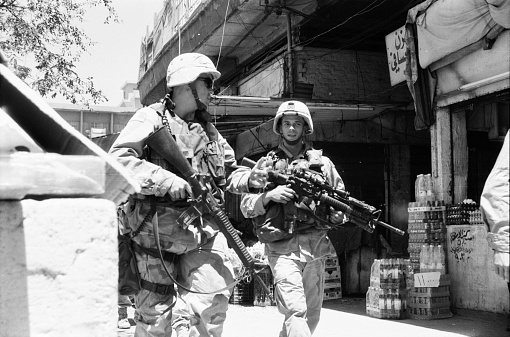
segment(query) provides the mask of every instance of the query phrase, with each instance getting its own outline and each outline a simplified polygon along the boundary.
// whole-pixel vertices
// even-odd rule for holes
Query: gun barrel
[[[405,232],[384,222],[379,220],[375,220],[374,223],[376,224],[384,227],[402,236],[406,233]]]
[[[354,223],[363,223],[368,225],[366,226],[361,226],[364,228],[372,228],[367,224],[371,223],[382,226],[400,235],[404,235],[405,232],[382,221],[375,219],[370,219],[370,216],[353,209],[353,208],[346,204],[340,201],[330,197],[326,195],[321,195],[320,200],[328,205],[333,207],[347,214],[355,219]]]

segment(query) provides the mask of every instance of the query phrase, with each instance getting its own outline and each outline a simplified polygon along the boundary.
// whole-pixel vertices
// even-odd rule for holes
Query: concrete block
[[[486,239],[487,229],[485,225],[451,225],[447,227],[447,250],[448,272],[451,278],[451,298],[453,307],[487,311],[501,313],[509,313],[509,293],[507,284],[503,279],[495,274],[493,260],[493,252],[489,247]]]
[[[112,337],[116,336],[117,310],[117,289],[118,265],[116,208],[113,202],[102,199],[51,199],[40,201],[28,199],[20,201],[0,201],[0,257],[2,261],[0,265],[0,337],[33,336],[83,336]]]

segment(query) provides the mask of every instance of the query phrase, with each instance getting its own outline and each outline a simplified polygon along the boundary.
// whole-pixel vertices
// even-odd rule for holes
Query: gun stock
[[[190,185],[196,202],[200,203],[214,219],[220,230],[226,237],[228,242],[242,261],[244,266],[248,268],[252,268],[255,262],[253,258],[242,241],[225,213],[208,190],[199,181],[196,173],[177,145],[169,130],[165,127],[161,127],[149,136],[146,140],[146,144],[159,153],[162,157],[173,165],[186,179]]]

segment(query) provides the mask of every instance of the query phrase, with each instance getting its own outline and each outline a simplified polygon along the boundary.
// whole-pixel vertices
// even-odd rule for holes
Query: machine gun
[[[289,176],[272,171],[268,171],[268,181],[276,185],[288,185],[296,193],[296,201],[309,206],[312,202],[323,203],[337,210],[341,211],[348,216],[349,221],[362,228],[368,232],[372,233],[377,225],[382,226],[400,235],[404,235],[405,232],[384,222],[379,219],[381,212],[374,207],[352,197],[349,192],[336,189],[329,185],[322,174],[312,170],[300,168],[296,168]],[[241,165],[253,168],[256,162],[247,158],[243,158]],[[343,225],[327,224],[332,229],[336,229]]]
[[[272,296],[270,290],[255,270],[255,261],[240,238],[221,206],[216,200],[212,194],[201,181],[198,174],[194,170],[179,148],[167,127],[163,126],[151,134],[146,140],[146,144],[159,153],[162,157],[173,165],[184,177],[190,185],[192,190],[193,196],[192,206],[177,221],[186,226],[194,221],[194,219],[202,214],[210,214],[213,219],[218,226],[220,231],[225,235],[229,244],[234,250],[247,270],[244,279],[249,278],[250,274],[254,276],[271,298]]]

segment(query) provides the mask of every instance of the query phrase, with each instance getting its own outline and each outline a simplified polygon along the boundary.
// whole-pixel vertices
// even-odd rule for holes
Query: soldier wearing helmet
[[[232,265],[228,260],[229,252],[226,239],[207,215],[195,217],[191,226],[184,228],[177,224],[177,219],[190,209],[191,188],[188,183],[174,167],[145,143],[151,133],[163,126],[169,128],[179,148],[214,196],[222,203],[224,190],[229,190],[235,193],[249,192],[250,186],[257,186],[249,170],[237,167],[233,150],[210,122],[207,110],[213,82],[221,76],[208,56],[197,53],[186,53],[176,57],[169,64],[166,78],[168,93],[161,101],[137,111],[119,135],[110,151],[132,174],[141,186],[141,193],[132,196],[120,209],[120,233],[131,236],[141,279],[141,289],[134,292],[137,322],[135,336],[170,336],[172,329],[171,322],[172,308],[176,301],[174,279],[178,278],[180,284],[191,291],[179,291],[182,298],[189,305],[191,313],[186,322],[191,322],[194,335],[221,336],[234,278]],[[159,258],[153,228],[154,224],[158,228],[160,243],[164,259]],[[226,176],[226,168],[236,172]],[[215,294],[202,294],[215,291]]]
[[[316,215],[321,215],[331,223],[341,223],[347,220],[341,212],[315,204],[307,206],[295,201],[295,193],[289,186],[269,184],[257,194],[244,194],[241,201],[241,211],[246,218],[253,218],[254,230],[261,242],[265,243],[266,254],[274,277],[277,304],[279,312],[284,315],[284,322],[279,337],[307,337],[312,335],[319,321],[324,291],[323,274],[325,266],[325,256],[337,254],[327,236],[327,227],[318,221]],[[280,105],[273,122],[273,131],[282,137],[277,149],[271,151],[257,163],[258,167],[288,175],[296,168],[315,170],[322,174],[327,182],[336,189],[344,189],[344,183],[330,159],[322,155],[322,151],[313,148],[311,142],[305,140],[305,136],[313,133],[314,127],[309,109],[304,103],[297,101],[287,101]]]

